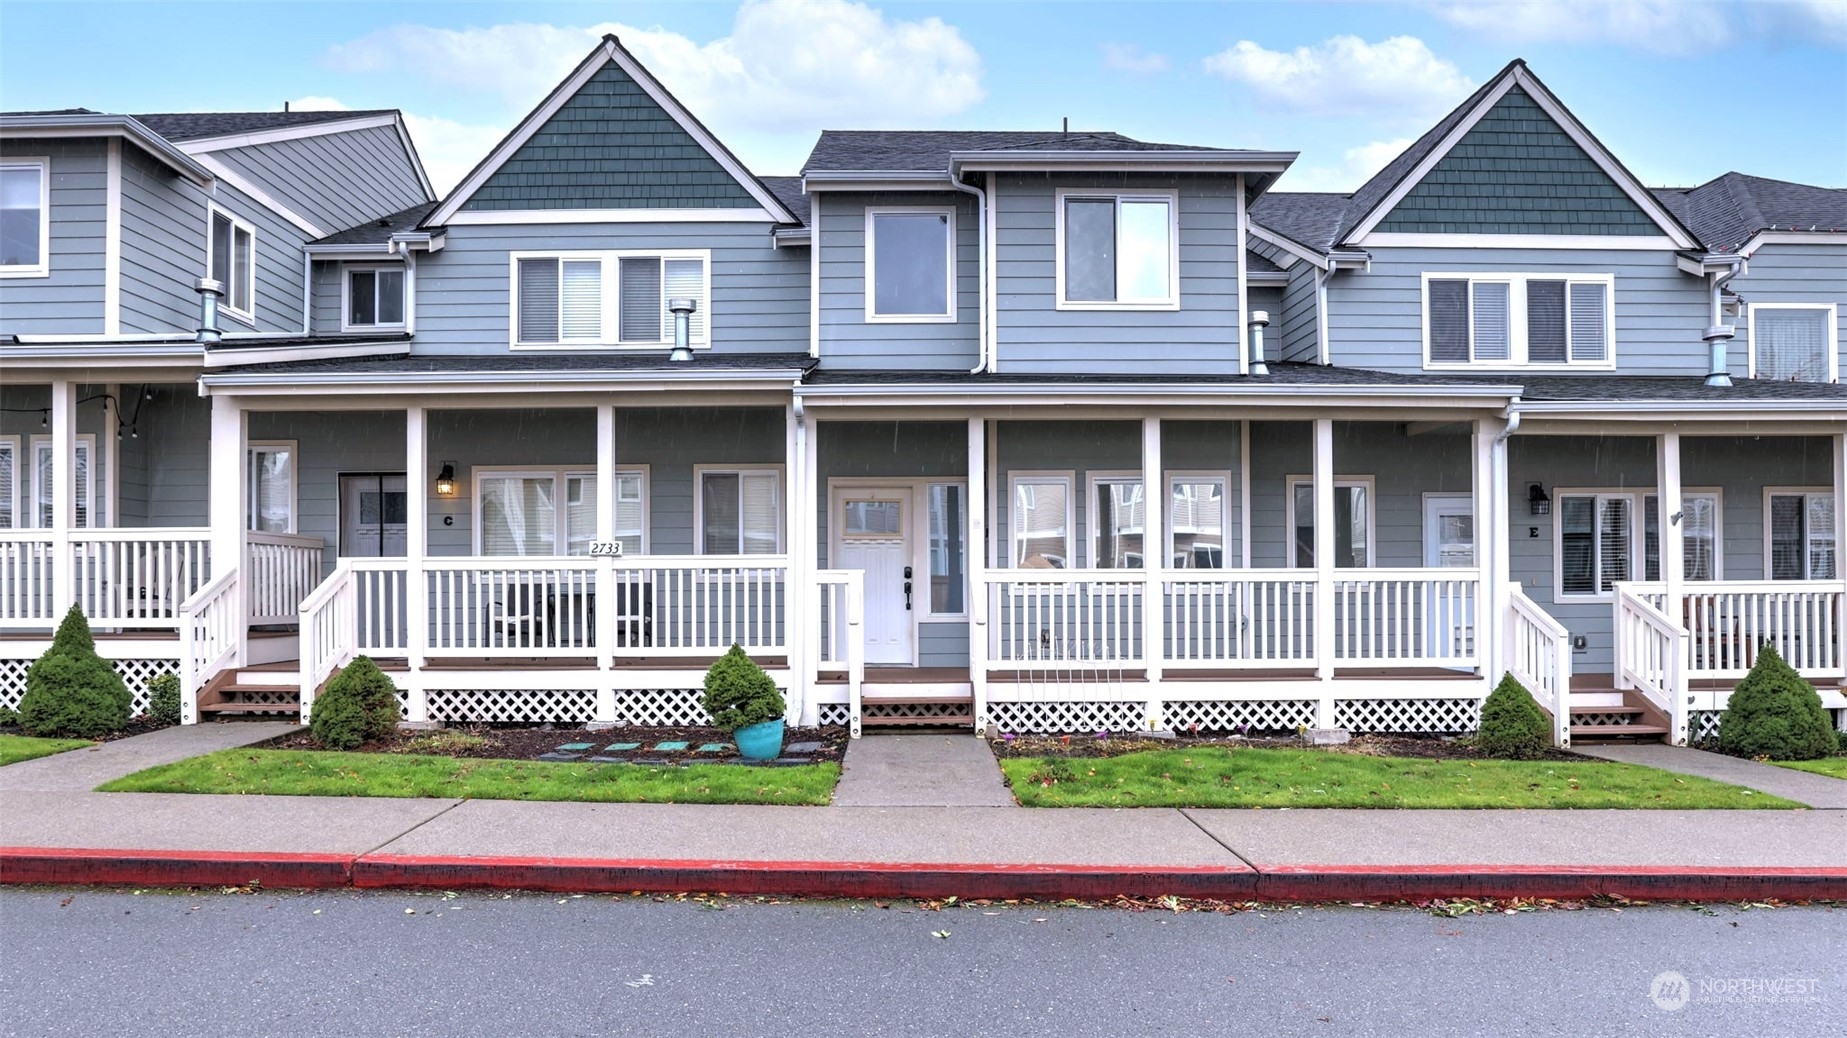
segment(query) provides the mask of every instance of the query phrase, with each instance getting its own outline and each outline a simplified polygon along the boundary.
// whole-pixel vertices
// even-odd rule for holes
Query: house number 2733
[[[592,541],[589,546],[589,555],[593,557],[621,557],[623,553],[622,543],[618,541]]]

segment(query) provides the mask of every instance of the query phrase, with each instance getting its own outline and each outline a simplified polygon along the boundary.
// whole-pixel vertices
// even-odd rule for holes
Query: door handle
[[[908,612],[912,609],[912,581],[906,580],[903,585],[903,589],[905,597],[905,607]]]

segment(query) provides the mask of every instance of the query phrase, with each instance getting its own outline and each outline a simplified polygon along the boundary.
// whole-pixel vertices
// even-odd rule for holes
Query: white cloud
[[[579,27],[519,22],[459,31],[419,25],[398,25],[331,48],[327,60],[340,71],[373,73],[410,69],[461,90],[494,92],[522,112],[537,104],[604,33],[612,33],[687,106],[716,129],[812,130],[821,126],[891,126],[927,122],[964,111],[983,98],[981,58],[956,28],[934,17],[911,21],[889,20],[879,10],[845,0],[781,3],[751,1],[740,6],[730,35],[703,43],[661,28],[645,29],[614,23]]]
[[[1327,191],[1350,192],[1354,190],[1412,144],[1414,139],[1407,137],[1390,140],[1376,141],[1345,150],[1340,164],[1328,166],[1296,164],[1279,180],[1278,189],[1285,191]]]
[[[1170,66],[1170,59],[1164,54],[1149,52],[1137,45],[1109,42],[1102,45],[1104,69],[1136,75],[1150,75],[1166,71]]]
[[[346,111],[351,110],[350,106],[334,98],[323,96],[311,95],[291,100],[288,104],[289,110],[302,112],[317,111]]]
[[[1299,47],[1290,52],[1271,51],[1248,39],[1204,60],[1204,69],[1227,80],[1244,84],[1261,100],[1277,107],[1318,115],[1391,116],[1417,120],[1449,108],[1474,86],[1453,62],[1439,58],[1418,38],[1406,36],[1391,37],[1374,44],[1352,35],[1340,35],[1313,47]]]
[[[1847,4],[1839,0],[1787,0],[1771,3],[1740,3],[1730,0],[1498,0],[1494,2],[1449,2],[1428,5],[1440,19],[1505,43],[1542,43],[1605,44],[1681,56],[1710,53],[1751,41],[1787,45],[1847,46]]]

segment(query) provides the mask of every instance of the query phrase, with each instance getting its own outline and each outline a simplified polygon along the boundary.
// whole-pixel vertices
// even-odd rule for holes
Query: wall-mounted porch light
[[[677,297],[668,299],[668,308],[674,318],[674,344],[668,360],[675,362],[690,362],[693,358],[689,343],[689,330],[690,316],[698,307],[695,299],[683,297]]]
[[[1549,515],[1551,507],[1551,500],[1545,491],[1542,484],[1536,482],[1529,484],[1528,500],[1531,516],[1544,516]]]
[[[435,492],[440,497],[453,497],[456,493],[456,485],[454,461],[444,461],[435,480]]]

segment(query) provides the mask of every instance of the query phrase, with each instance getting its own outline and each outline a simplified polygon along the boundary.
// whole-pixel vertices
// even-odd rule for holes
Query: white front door
[[[833,568],[864,571],[864,619],[865,657],[867,664],[912,665],[915,661],[916,593],[925,584],[915,579],[909,537],[913,496],[910,487],[849,487],[834,491],[830,526],[834,533]]]
[[[339,553],[341,557],[404,557],[407,549],[407,520],[406,476],[401,473],[340,475],[341,510]]]
[[[1473,501],[1471,495],[1425,495],[1424,503],[1425,567],[1473,568],[1477,563]],[[1473,652],[1474,629],[1466,616],[1432,616],[1426,627],[1427,651],[1432,655],[1448,656]]]

